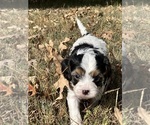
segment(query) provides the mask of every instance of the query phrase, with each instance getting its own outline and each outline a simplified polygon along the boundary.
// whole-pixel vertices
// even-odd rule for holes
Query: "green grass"
[[[29,97],[29,124],[33,124],[64,125],[69,125],[69,119],[68,114],[66,108],[66,99],[61,100],[54,105],[53,104],[55,100],[58,96],[58,93],[54,87],[53,89],[53,84],[58,80],[59,76],[55,77],[55,67],[54,62],[49,60],[50,59],[46,57],[48,53],[45,48],[43,49],[39,49],[39,45],[43,45],[44,43],[48,43],[49,40],[52,40],[56,49],[58,49],[59,43],[65,39],[65,37],[72,38],[67,45],[69,49],[76,39],[81,36],[79,30],[76,25],[75,19],[76,13],[79,18],[87,28],[87,30],[97,37],[102,38],[104,34],[111,32],[113,33],[110,39],[104,38],[107,44],[108,51],[108,55],[110,59],[112,66],[113,72],[113,76],[118,76],[113,78],[111,90],[115,88],[120,87],[121,79],[120,66],[121,68],[121,35],[122,37],[121,28],[121,6],[106,6],[108,7],[91,6],[87,7],[85,6],[83,7],[79,7],[61,8],[55,9],[51,8],[43,9],[29,9],[29,37],[33,36],[29,41],[29,60],[34,59],[37,61],[37,66],[30,67],[29,74],[31,76],[36,76],[40,84],[39,95],[33,97]],[[115,96],[116,98],[115,92],[103,97],[99,106],[98,106],[91,111],[87,110],[83,123],[86,125],[92,124],[97,125],[107,125],[112,124],[110,125],[115,125],[119,124],[117,120],[113,114],[113,108],[115,105]],[[65,51],[62,55],[66,55]]]

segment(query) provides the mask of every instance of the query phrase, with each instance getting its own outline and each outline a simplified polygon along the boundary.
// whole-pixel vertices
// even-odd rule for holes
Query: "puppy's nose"
[[[88,95],[89,91],[90,90],[82,90],[82,94],[87,95]]]

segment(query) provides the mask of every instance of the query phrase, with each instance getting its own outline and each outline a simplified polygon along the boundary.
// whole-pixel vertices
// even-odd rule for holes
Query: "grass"
[[[87,30],[97,37],[102,38],[106,41],[108,50],[108,55],[110,59],[112,66],[113,72],[113,76],[119,76],[117,77],[113,77],[112,85],[110,89],[120,88],[121,76],[120,70],[121,66],[121,20],[121,6],[117,6],[106,6],[108,7],[91,6],[75,7],[61,8],[53,9],[55,8],[39,9],[30,9],[29,12],[29,60],[35,59],[38,65],[30,67],[29,76],[36,76],[40,84],[39,94],[34,97],[29,97],[29,124],[40,124],[61,125],[65,125],[69,124],[69,119],[66,107],[66,100],[65,98],[57,102],[55,105],[53,104],[58,95],[58,93],[52,85],[58,80],[59,76],[54,76],[56,67],[53,61],[48,58],[48,52],[43,48],[39,48],[39,46],[43,45],[51,40],[54,42],[54,46],[58,51],[58,46],[66,37],[71,39],[67,44],[68,49],[67,50],[71,47],[75,40],[81,36],[79,30],[76,25],[75,19],[76,13],[79,18],[84,24],[87,28]],[[115,125],[119,124],[113,113],[113,108],[115,105],[115,99],[116,95],[114,91],[112,94],[104,95],[99,105],[92,110],[86,110],[86,114],[83,123],[86,125],[92,124],[96,125],[100,124],[105,125],[112,124],[110,125]],[[66,51],[60,54],[62,54],[64,58],[67,53]],[[64,91],[64,95],[66,94]]]
[[[149,16],[147,16],[149,9],[148,10],[149,5],[144,5],[144,3],[142,0],[143,4],[135,6],[135,5],[123,7],[123,23],[122,21],[123,26],[123,40],[126,46],[127,57],[128,57],[133,67],[132,79],[133,81],[128,85],[128,89],[125,91],[132,90],[136,90],[143,88],[147,88],[144,92],[144,97],[142,101],[141,100],[142,95],[141,90],[140,91],[132,92],[127,94],[123,94],[123,104],[122,109],[123,107],[124,124],[138,124],[136,125],[147,124],[140,118],[139,117],[137,112],[137,108],[141,106],[145,108],[148,113],[149,109],[149,103],[147,106],[146,102],[148,102],[149,98],[145,97],[149,95],[149,81],[149,75],[148,70],[150,57],[146,54],[150,52],[149,39],[149,30],[146,28],[148,25]],[[129,69],[128,74],[130,71]]]
[[[56,75],[56,67],[54,61],[49,59],[49,54],[44,45],[51,40],[54,44],[54,48],[64,57],[66,56],[69,49],[75,41],[80,35],[79,30],[76,25],[75,19],[75,15],[78,15],[79,19],[83,22],[89,32],[96,36],[105,40],[107,44],[108,52],[108,56],[110,60],[112,68],[112,82],[109,87],[109,89],[121,88],[121,56],[122,58],[121,49],[122,36],[126,43],[129,56],[129,58],[134,67],[135,77],[134,84],[131,84],[130,89],[147,88],[145,91],[142,105],[148,112],[149,110],[149,59],[150,59],[149,52],[149,31],[147,28],[149,25],[149,6],[145,5],[139,6],[133,6],[122,7],[118,4],[116,4],[105,6],[99,6],[99,4],[84,4],[80,5],[62,4],[60,2],[58,6],[53,6],[29,9],[29,14],[26,20],[26,12],[19,9],[1,9],[0,12],[1,16],[0,21],[1,25],[0,36],[0,48],[1,52],[0,57],[1,68],[0,75],[0,79],[3,79],[8,85],[12,76],[19,84],[19,93],[5,97],[2,92],[0,95],[0,124],[6,123],[13,124],[20,124],[21,122],[27,124],[27,117],[30,125],[69,125],[69,118],[66,107],[66,90],[63,91],[64,98],[58,101],[54,104],[55,100],[58,96],[59,92],[54,88],[53,84],[59,79],[59,75]],[[98,106],[91,110],[85,110],[85,114],[83,122],[86,125],[92,124],[97,125],[117,125],[119,123],[115,116],[113,111],[115,106],[121,107],[121,90],[116,105],[116,91],[107,94],[104,94]],[[145,124],[143,120],[138,116],[136,110],[139,105],[141,96],[141,92],[139,91],[131,94],[123,95],[123,125]],[[35,96],[29,96],[27,101],[27,95],[22,94],[22,90],[26,92],[26,84],[28,81],[28,74],[30,79],[34,84],[38,83],[40,86]],[[67,44],[67,50],[61,53],[57,46],[66,38],[71,38]],[[29,37],[28,54],[27,52],[27,48],[23,45],[27,43],[26,35],[27,36],[28,19],[29,19]],[[126,15],[122,16],[122,8]],[[30,63],[28,72],[27,64]],[[27,102],[28,100],[28,115],[27,112]],[[29,60],[27,63],[27,55]],[[1,64],[6,61],[4,65]],[[122,22],[123,24],[123,30],[122,27]]]
[[[17,91],[19,93],[14,95],[4,96],[3,90],[1,84],[0,87],[0,124],[6,124],[4,125],[11,124],[18,124],[22,123],[27,124],[27,118],[28,120],[27,113],[27,104],[26,100],[27,94],[26,96],[24,92],[24,95],[20,92],[18,90],[27,90],[27,86],[26,85],[28,76],[27,67],[28,67],[27,62],[27,46],[25,47],[27,44],[28,39],[25,37],[27,34],[27,27],[26,29],[27,23],[27,11],[19,10],[15,9],[6,9],[8,8],[2,9],[1,7],[0,11],[1,15],[0,20],[0,54],[0,69],[1,67],[0,74],[0,82],[2,83],[6,83],[6,86],[7,85],[14,82],[14,81],[18,81],[20,87]]]

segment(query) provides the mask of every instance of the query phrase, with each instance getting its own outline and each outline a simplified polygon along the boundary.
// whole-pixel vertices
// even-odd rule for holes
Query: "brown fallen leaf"
[[[69,13],[64,14],[64,18],[69,18],[74,15],[73,14],[72,12],[71,12]]]
[[[64,45],[64,43],[60,43],[59,48],[61,53],[62,51],[67,49],[67,47],[68,46]]]
[[[54,83],[54,86],[57,90],[59,88],[60,89],[59,94],[59,95],[56,99],[56,101],[62,99],[63,99],[63,94],[62,93],[64,89],[65,85],[67,88],[69,85],[68,80],[64,78],[63,74],[61,74],[60,77],[57,82]]]
[[[53,59],[53,50],[54,42],[53,44],[52,40],[50,40],[49,43],[45,43],[46,50],[49,52],[48,57],[50,60]]]
[[[118,121],[119,121],[120,125],[122,125],[122,115],[118,108],[116,106],[114,109],[114,114]]]
[[[67,49],[67,46],[64,44],[70,41],[70,40],[71,39],[66,37],[61,43],[60,41],[60,44],[58,48],[59,48],[60,52],[62,52],[62,51]]]
[[[56,68],[56,72],[54,76],[60,75],[61,73],[61,66],[60,62],[57,61],[59,60],[54,60],[54,61]]]
[[[101,37],[105,39],[110,40],[112,39],[113,33],[112,31],[107,31],[103,33]]]
[[[56,67],[56,72],[54,76],[60,75],[62,73],[61,70],[61,62],[63,59],[61,55],[59,54],[58,53],[56,49],[54,52],[53,50],[53,58],[54,56],[53,60]]]
[[[57,50],[53,48],[54,45],[52,41],[50,40],[48,44],[46,43],[45,45],[46,49],[49,53],[48,57],[51,61],[53,58],[54,63],[56,67],[56,74],[54,75],[60,75],[60,77],[57,82],[54,83],[54,86],[57,90],[58,88],[60,89],[59,94],[59,95],[56,100],[56,101],[62,99],[63,99],[63,95],[62,93],[64,89],[65,86],[68,87],[68,82],[64,77],[61,71],[61,62],[63,59],[61,55],[59,54]],[[60,44],[59,47],[60,52],[64,50],[65,49],[67,49],[67,46],[63,44],[69,42],[70,40],[71,39],[66,37]],[[28,91],[33,93],[30,95],[32,96],[36,94],[36,90],[35,86],[34,86],[30,84],[28,84]]]
[[[33,85],[30,83],[28,83],[28,93],[31,92],[31,95],[29,96],[33,96],[36,95],[37,91],[36,90],[38,86],[35,85],[37,84]]]
[[[122,36],[122,38],[127,40],[131,40],[135,37],[136,33],[135,31],[123,31]]]
[[[0,92],[5,92],[7,93],[3,96],[7,96],[12,94],[13,92],[11,88],[11,86],[7,86],[0,82]]]

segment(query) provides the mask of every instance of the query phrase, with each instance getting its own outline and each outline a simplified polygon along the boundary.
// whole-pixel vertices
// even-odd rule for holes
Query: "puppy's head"
[[[109,62],[108,58],[99,52],[97,51],[90,51],[82,54],[78,54],[76,53],[71,55],[62,61],[61,65],[62,67],[62,71],[65,78],[69,81],[70,89],[72,89],[77,97],[80,99],[90,99],[100,95],[101,96],[104,90],[106,81],[110,77],[111,71],[110,63]]]

